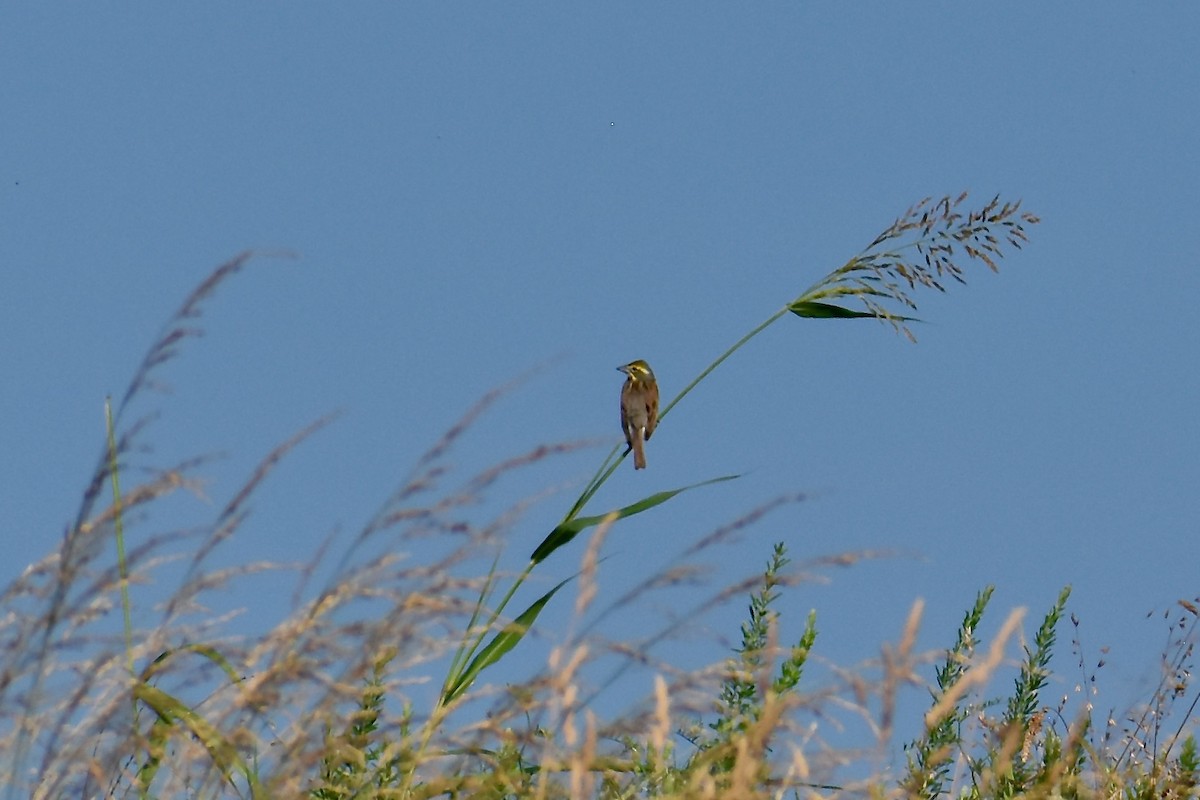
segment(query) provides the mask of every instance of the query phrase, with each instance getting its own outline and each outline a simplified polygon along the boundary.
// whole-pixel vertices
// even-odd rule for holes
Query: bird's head
[[[654,378],[653,374],[647,362],[639,359],[617,368],[620,371],[628,375],[630,379],[637,382]]]

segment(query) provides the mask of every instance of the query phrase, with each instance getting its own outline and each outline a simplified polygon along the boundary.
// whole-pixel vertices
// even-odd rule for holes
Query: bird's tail
[[[631,443],[634,459],[634,465],[635,469],[642,469],[646,467],[646,463],[644,451],[643,431],[639,428],[634,433]]]

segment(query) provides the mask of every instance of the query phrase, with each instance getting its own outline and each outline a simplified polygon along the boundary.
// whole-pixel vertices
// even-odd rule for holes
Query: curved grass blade
[[[483,640],[488,628],[510,599],[515,587],[504,597],[499,608],[492,615],[486,626],[480,629],[479,620],[486,610],[485,606],[496,583],[496,571],[501,554],[497,553],[477,599],[466,627],[466,632],[482,630],[472,642],[469,636],[464,636],[452,659],[442,691],[443,700],[447,695],[450,686],[463,672],[464,666]]]
[[[208,660],[220,668],[235,685],[243,679],[240,674],[226,657],[215,648],[209,645],[198,643],[189,643],[160,653],[142,672],[140,677],[143,682],[147,682],[156,674],[165,669],[169,660],[181,654],[193,653],[199,655]]]
[[[153,778],[159,763],[158,754],[164,746],[171,730],[180,725],[205,747],[218,770],[229,781],[235,771],[253,783],[253,774],[239,756],[235,745],[206,720],[177,698],[154,686],[144,683],[137,683],[133,689],[134,697],[147,705],[158,717],[154,730],[149,737],[151,748],[150,760],[141,771],[143,780]]]
[[[139,779],[143,786],[150,786],[161,764],[161,756],[173,731],[181,725],[197,740],[203,743],[222,775],[228,780],[236,769],[253,787],[257,781],[252,771],[238,755],[235,746],[210,723],[177,698],[148,682],[157,674],[163,671],[172,659],[181,654],[192,653],[197,654],[217,665],[228,677],[232,684],[242,679],[226,657],[213,647],[204,644],[192,643],[160,653],[141,673],[132,693],[135,704],[140,701],[152,710],[157,718],[147,736],[147,759],[138,771]]]
[[[707,485],[734,479],[741,476],[730,475],[712,479],[676,489],[657,493],[625,507],[596,516],[578,517],[563,522],[548,534],[531,555],[531,562],[538,565],[556,550],[568,543],[583,530],[609,520],[615,520],[631,516],[659,505],[685,491]]]
[[[555,594],[573,578],[567,578],[560,582],[531,605],[515,619],[507,625],[479,652],[462,673],[445,689],[442,699],[442,705],[448,704],[462,694],[474,681],[480,672],[498,661],[524,637],[544,607]]]

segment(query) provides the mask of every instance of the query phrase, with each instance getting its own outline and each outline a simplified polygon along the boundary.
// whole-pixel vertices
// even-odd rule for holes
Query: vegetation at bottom
[[[457,483],[448,459],[477,420],[520,381],[486,395],[429,450],[361,528],[294,563],[221,561],[262,485],[289,454],[332,420],[322,418],[269,453],[206,525],[147,534],[151,522],[172,513],[174,495],[198,488],[203,459],[146,470],[140,462],[148,419],[128,419],[133,401],[155,390],[158,372],[198,330],[196,321],[218,288],[251,262],[249,253],[222,265],[190,295],[151,348],[109,420],[105,446],[79,509],[50,554],[25,569],[0,592],[0,784],[7,797],[235,798],[604,798],[949,797],[1180,798],[1197,796],[1198,754],[1192,724],[1197,696],[1190,683],[1197,614],[1195,601],[1182,601],[1170,618],[1160,683],[1140,707],[1102,715],[1092,704],[1095,678],[1076,635],[1071,645],[1080,675],[1076,692],[1047,696],[1068,615],[1069,587],[1061,590],[1026,641],[1022,611],[1006,614],[987,641],[979,635],[994,589],[983,587],[955,631],[921,633],[947,637],[942,650],[917,650],[924,608],[915,602],[905,627],[868,664],[832,668],[821,658],[820,614],[785,620],[780,600],[815,573],[879,555],[837,552],[794,563],[783,542],[766,552],[763,570],[701,591],[699,599],[639,641],[605,639],[600,623],[634,613],[637,603],[661,590],[697,586],[702,559],[804,494],[778,498],[688,541],[676,562],[620,596],[607,597],[599,585],[610,530],[637,514],[668,515],[673,498],[739,477],[723,474],[690,486],[665,488],[613,508],[584,513],[628,451],[615,446],[519,572],[507,574],[479,554],[498,554],[531,505],[522,498],[487,520],[475,513],[510,474],[593,445],[587,442],[541,443]],[[658,422],[761,331],[780,320],[880,320],[912,340],[913,292],[964,281],[964,264],[979,263],[994,271],[1007,248],[1019,248],[1037,218],[998,198],[970,211],[966,194],[917,202],[855,256],[789,301],[718,357],[661,410]],[[679,669],[646,643],[666,641],[715,608],[739,601],[749,605],[732,650],[716,646],[708,669]],[[223,609],[223,598],[265,593],[283,574],[295,580],[290,610],[255,634],[235,633],[236,611]],[[645,699],[603,714],[605,692],[634,676],[645,681]],[[532,573],[546,573],[585,532],[571,572],[555,574],[529,599]],[[574,598],[565,632],[543,622],[543,611]],[[868,732],[853,746],[833,735],[848,714]],[[149,609],[144,586],[167,574],[175,587]],[[540,643],[551,647],[543,668],[528,656]],[[929,699],[915,719],[907,709],[922,691]]]

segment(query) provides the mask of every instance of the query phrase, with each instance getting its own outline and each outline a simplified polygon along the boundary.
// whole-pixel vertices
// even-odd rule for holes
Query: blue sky
[[[182,500],[133,529],[136,537],[208,521],[271,448],[327,411],[344,414],[287,460],[256,499],[253,516],[221,555],[228,563],[306,556],[333,530],[356,531],[432,443],[483,393],[539,365],[542,370],[495,405],[450,458],[461,475],[544,442],[617,437],[618,363],[647,358],[669,397],[733,341],[863,247],[916,199],[968,190],[979,204],[998,192],[1042,217],[1026,249],[941,294],[921,293],[916,346],[877,323],[782,319],[725,365],[675,411],[648,447],[648,470],[623,465],[591,510],[731,472],[743,478],[689,494],[617,528],[608,541],[601,589],[613,595],[673,560],[709,530],[785,492],[810,492],[708,558],[712,583],[608,621],[608,635],[632,634],[761,566],[781,538],[797,561],[864,548],[901,554],[840,571],[784,595],[785,637],[817,609],[822,656],[853,665],[896,638],[914,600],[927,601],[922,646],[946,645],[978,589],[996,584],[991,630],[1011,607],[1030,606],[1029,633],[1066,583],[1090,664],[1111,647],[1099,679],[1117,709],[1149,696],[1166,627],[1147,615],[1197,595],[1198,407],[1195,212],[1200,205],[1200,68],[1191,34],[1200,23],[1194,4],[1089,9],[935,4],[446,5],[377,3],[340,7],[213,4],[168,7],[9,7],[0,34],[0,341],[5,579],[52,548],[73,515],[103,442],[103,397],[122,394],[143,354],[190,290],[214,267],[245,249],[294,251],[296,258],[257,258],[206,306],[205,334],[162,372],[173,393],[146,398],[130,415],[159,412],[136,463],[160,467],[199,453],[225,454],[202,468],[208,500]],[[608,451],[599,447],[538,465],[494,488],[483,516],[549,487],[558,489],[513,530],[501,564],[516,570]],[[656,655],[688,667],[720,660],[743,612],[740,602],[710,613],[684,641],[661,644]],[[270,625],[288,601],[245,589],[246,622]],[[1072,688],[1071,628],[1065,624],[1050,699]],[[543,566],[544,587],[574,570],[581,542]],[[544,652],[532,646],[511,675],[539,667]],[[549,614],[544,635],[552,643],[570,616]],[[171,586],[146,586],[146,604]]]

